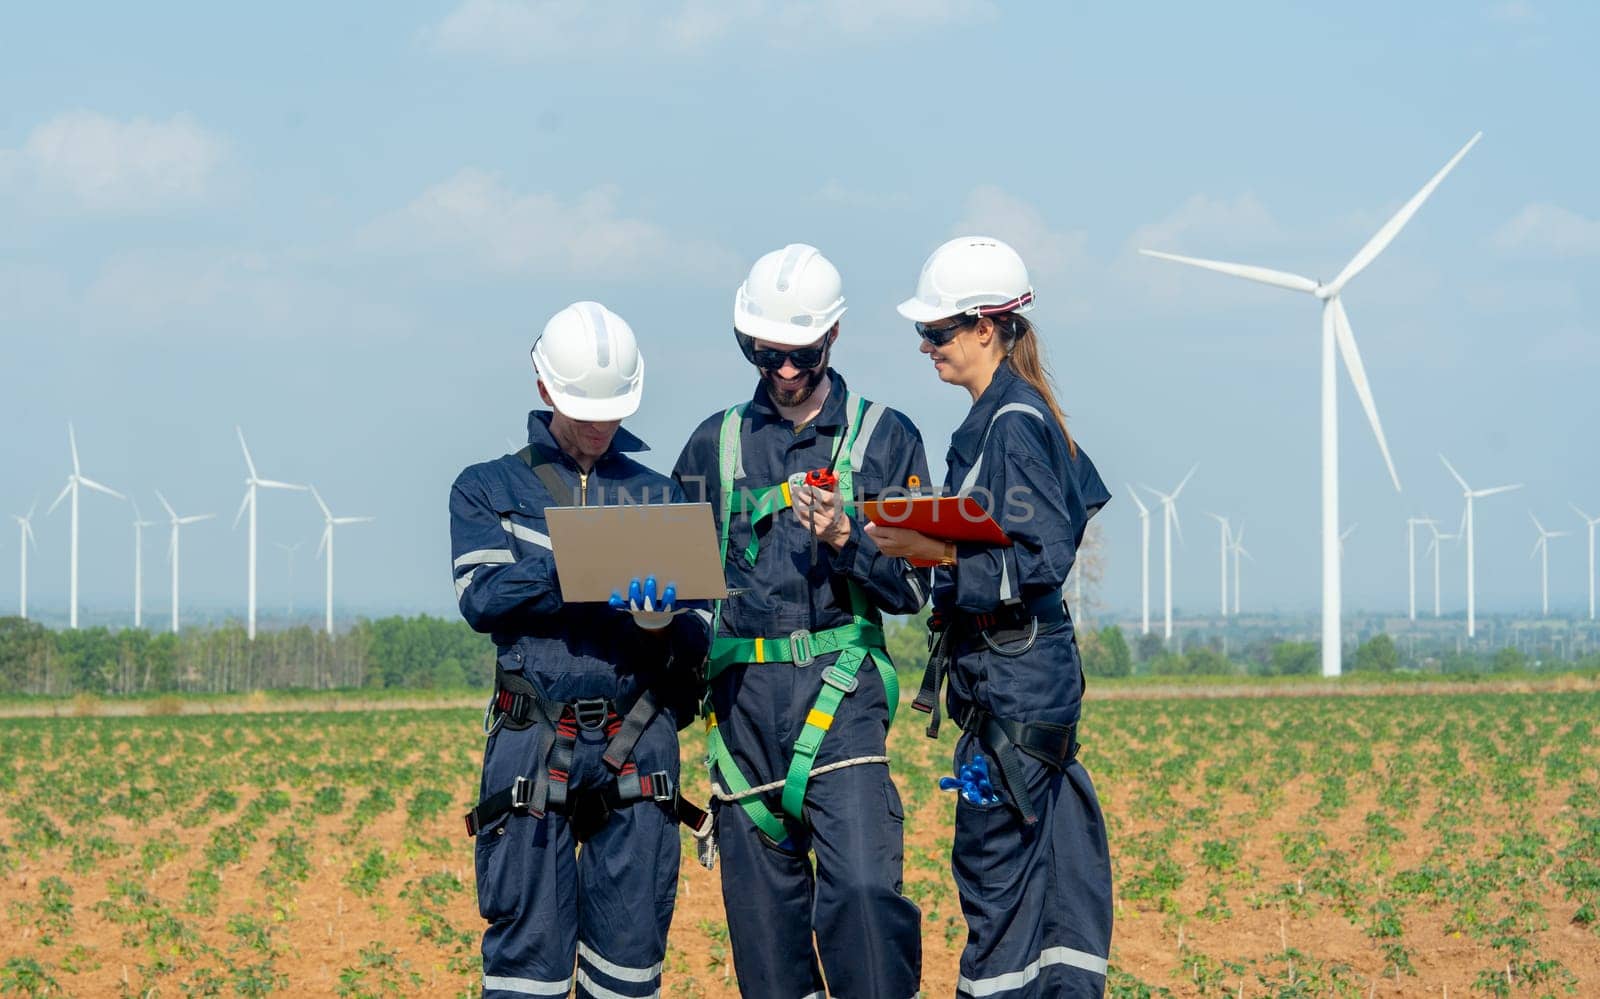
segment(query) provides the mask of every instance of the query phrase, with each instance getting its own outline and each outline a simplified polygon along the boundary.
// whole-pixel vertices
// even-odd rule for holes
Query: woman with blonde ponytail
[[[948,676],[948,715],[962,730],[951,775],[940,784],[957,793],[952,868],[970,931],[960,964],[957,995],[1005,998],[1103,995],[1112,924],[1110,867],[1104,822],[1091,780],[1078,758],[1077,729],[1084,684],[1072,621],[1061,595],[1088,520],[1111,498],[1097,471],[1071,437],[1044,364],[1037,331],[1024,315],[1035,299],[1024,263],[1012,248],[994,238],[962,236],[939,247],[924,263],[916,294],[898,308],[915,326],[939,379],[968,390],[973,406],[952,439],[944,489],[979,499],[1010,538],[1011,545],[943,542],[911,530],[868,526],[883,553],[939,564],[935,572],[932,655],[916,706],[933,714],[930,736],[938,731],[940,690]]]

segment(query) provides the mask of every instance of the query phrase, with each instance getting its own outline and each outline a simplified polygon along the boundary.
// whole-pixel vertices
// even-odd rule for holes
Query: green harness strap
[[[823,672],[823,685],[800,734],[785,779],[782,800],[783,812],[800,821],[813,763],[842,700],[859,686],[857,674],[864,661],[870,658],[884,684],[891,725],[898,707],[898,679],[884,647],[882,628],[871,619],[872,606],[857,583],[850,581],[848,586],[852,607],[853,623],[821,632],[796,631],[786,638],[714,638],[708,668],[708,681],[735,663],[785,662],[805,666],[819,653],[838,651],[837,660]],[[739,431],[748,406],[740,404],[725,411],[719,439],[719,468],[721,508],[721,558],[726,565],[733,509],[733,485],[739,458]],[[853,504],[853,470],[850,458],[866,409],[866,401],[852,392],[846,398],[847,432],[834,448],[838,489],[848,504]],[[787,482],[746,493],[739,512],[751,514],[753,538],[744,555],[753,566],[760,551],[753,532],[758,522],[793,504]],[[708,766],[715,768],[735,796],[749,793],[751,786],[726,748],[708,699],[707,718]],[[766,837],[781,846],[790,840],[784,825],[758,796],[743,797],[738,803]],[[721,601],[714,612],[713,635],[720,631]]]

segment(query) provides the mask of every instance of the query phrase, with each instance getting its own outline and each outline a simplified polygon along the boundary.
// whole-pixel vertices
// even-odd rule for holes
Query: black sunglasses
[[[941,347],[947,345],[964,329],[972,324],[972,319],[964,318],[951,325],[934,327],[922,322],[915,323],[915,328],[920,337],[935,347]]]
[[[756,348],[754,339],[735,329],[735,334],[741,348],[748,361],[763,370],[776,371],[782,368],[786,362],[790,363],[798,370],[804,371],[815,368],[823,361],[828,345],[827,339],[821,345],[799,348],[787,351],[768,348]]]

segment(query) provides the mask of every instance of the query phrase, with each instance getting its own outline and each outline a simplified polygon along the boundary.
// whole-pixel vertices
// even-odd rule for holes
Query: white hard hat
[[[1007,312],[1025,312],[1032,308],[1034,296],[1026,267],[1017,252],[1005,243],[989,237],[965,236],[950,240],[939,247],[928,257],[922,268],[915,296],[897,306],[901,315],[915,322],[929,322],[961,314],[971,316],[992,315]]]
[[[753,338],[789,346],[804,346],[816,342],[836,323],[846,310],[840,273],[816,248],[806,244],[796,243],[766,254],[755,262],[746,280],[737,290],[734,305],[734,325],[736,330]]]
[[[589,422],[620,420],[632,415],[639,408],[644,380],[644,362],[629,324],[597,302],[581,301],[560,310],[547,323],[532,350],[533,363],[558,412],[571,419]]]

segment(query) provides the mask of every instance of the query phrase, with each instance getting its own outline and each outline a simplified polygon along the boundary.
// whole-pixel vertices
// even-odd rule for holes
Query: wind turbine
[[[30,507],[26,515],[11,515],[19,525],[20,573],[19,617],[27,620],[27,553],[30,542],[36,549],[36,541],[30,520],[36,510],[37,500]]]
[[[1462,488],[1466,503],[1462,527],[1466,542],[1467,580],[1467,634],[1469,638],[1475,637],[1475,539],[1474,500],[1521,488],[1521,484],[1505,485],[1474,491],[1441,453],[1440,459]]]
[[[1411,621],[1416,621],[1416,578],[1415,527],[1421,525],[1435,526],[1434,521],[1427,517],[1417,518],[1407,518],[1408,549],[1409,617]]]
[[[158,499],[169,514],[170,521],[170,539],[168,553],[168,558],[171,568],[171,630],[175,635],[179,630],[179,582],[180,572],[179,549],[179,530],[182,526],[213,518],[215,514],[210,513],[180,517],[164,497],[157,491]]]
[[[1588,580],[1589,614],[1590,620],[1595,620],[1596,616],[1595,583],[1595,526],[1600,523],[1600,518],[1591,518],[1574,504],[1569,504],[1574,511],[1583,519],[1588,529]]]
[[[1243,548],[1242,541],[1244,529],[1242,524],[1238,531],[1233,536],[1229,549],[1233,557],[1233,613],[1236,617],[1240,612],[1240,556],[1254,561],[1253,557]]]
[[[1568,532],[1560,531],[1549,531],[1544,528],[1535,515],[1530,510],[1530,516],[1539,535],[1533,550],[1530,554],[1530,559],[1536,555],[1542,555],[1541,564],[1542,612],[1543,617],[1549,617],[1548,582],[1548,541],[1552,538],[1567,536]]]
[[[1326,677],[1341,673],[1341,560],[1339,545],[1336,346],[1371,426],[1397,491],[1401,486],[1386,443],[1364,367],[1340,295],[1349,282],[1367,267],[1393,240],[1439,184],[1481,136],[1479,132],[1376,232],[1332,281],[1325,284],[1314,279],[1257,266],[1193,258],[1149,250],[1140,253],[1312,295],[1323,303],[1321,356],[1322,546],[1323,574],[1322,643],[1322,672]]]
[[[304,492],[306,486],[259,478],[241,430],[237,425],[236,429],[249,473],[246,480],[247,490],[233,525],[236,528],[247,507],[249,511],[247,621],[247,637],[251,640],[255,638],[256,626],[257,505],[257,488],[272,488]]]
[[[334,526],[374,521],[371,516],[337,517],[332,515],[331,511],[313,485],[311,493],[324,514],[325,525],[316,554],[326,556],[325,608],[325,630],[328,635],[333,635],[334,538]]]
[[[78,560],[79,538],[79,488],[84,487],[104,493],[118,499],[126,499],[123,495],[99,483],[82,476],[75,440],[75,430],[69,421],[69,439],[73,468],[66,485],[47,511],[47,516],[70,494],[71,498],[70,551],[69,627],[75,630],[78,626]]]
[[[1219,523],[1220,531],[1219,551],[1220,573],[1220,611],[1223,618],[1228,617],[1228,559],[1231,535],[1229,523],[1226,517],[1213,513],[1206,514]]]
[[[1338,536],[1339,552],[1342,558],[1344,551],[1344,542],[1356,531],[1358,524],[1353,523],[1344,529]]]
[[[1181,526],[1178,522],[1175,501],[1198,467],[1196,463],[1170,494],[1163,493],[1148,486],[1143,487],[1159,498],[1162,506],[1164,550],[1164,593],[1165,605],[1164,636],[1170,642],[1172,635],[1172,534],[1175,527],[1181,541]]]
[[[1141,545],[1141,634],[1148,634],[1150,630],[1149,556],[1150,536],[1149,509],[1137,497],[1136,492],[1130,483],[1128,487],[1128,494],[1138,510],[1140,521]]]
[[[1433,582],[1434,614],[1436,619],[1441,617],[1440,578],[1440,554],[1441,542],[1460,539],[1464,530],[1465,511],[1463,511],[1463,521],[1456,534],[1448,535],[1440,533],[1436,524],[1429,523],[1433,538],[1425,555],[1432,554],[1433,558]]]
[[[142,627],[142,530],[146,527],[155,526],[155,522],[148,522],[143,520],[136,502],[130,499],[134,512],[135,549],[134,572],[134,610],[133,625],[136,629]]]

